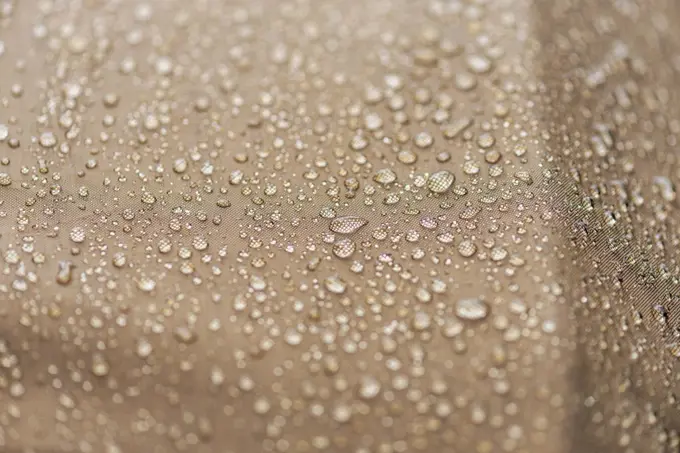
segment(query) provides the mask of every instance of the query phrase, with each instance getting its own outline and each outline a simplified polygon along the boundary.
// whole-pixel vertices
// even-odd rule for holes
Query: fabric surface
[[[679,279],[680,209],[675,187],[679,174],[680,3],[669,0],[375,0],[367,3],[353,0],[0,0],[0,356],[0,452],[395,453],[426,452],[467,453],[670,453],[680,451],[680,352]]]

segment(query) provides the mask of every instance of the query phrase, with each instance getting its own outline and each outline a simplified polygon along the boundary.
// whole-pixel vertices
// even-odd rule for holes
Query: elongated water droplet
[[[72,280],[72,270],[74,266],[71,262],[67,261],[60,261],[59,264],[56,280],[60,285],[68,285]]]
[[[381,184],[386,185],[390,184],[396,181],[397,176],[393,170],[389,169],[382,169],[377,171],[373,178],[375,182],[377,182]]]
[[[490,309],[487,303],[477,298],[467,298],[458,300],[455,307],[455,314],[461,319],[473,321],[477,321],[485,319],[488,316]]]
[[[109,373],[110,367],[108,362],[105,357],[101,354],[98,353],[93,355],[92,362],[92,367],[91,367],[93,374],[99,377],[104,377]]]
[[[331,220],[330,225],[330,230],[336,233],[341,234],[353,234],[369,222],[365,219],[360,217],[352,216],[346,216],[342,217],[339,217]]]

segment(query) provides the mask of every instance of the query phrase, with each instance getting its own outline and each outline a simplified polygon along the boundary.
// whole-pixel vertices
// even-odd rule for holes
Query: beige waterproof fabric
[[[672,0],[372,0],[0,0],[0,352],[0,452],[395,453],[426,452],[467,453],[663,453],[680,451],[679,208],[675,187],[679,174],[680,5]]]

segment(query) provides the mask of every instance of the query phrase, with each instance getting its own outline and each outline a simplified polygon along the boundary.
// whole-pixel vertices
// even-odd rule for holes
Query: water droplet
[[[379,115],[375,113],[371,113],[365,116],[365,124],[366,128],[370,131],[375,131],[381,128],[383,124],[383,122]]]
[[[332,250],[335,256],[342,259],[346,259],[350,257],[355,253],[356,247],[355,243],[351,240],[346,238],[342,238],[335,242],[332,248]]]
[[[334,420],[339,423],[345,423],[349,422],[352,416],[352,410],[351,406],[343,403],[338,403],[334,408],[332,414]]]
[[[110,366],[108,362],[105,357],[101,354],[94,354],[92,361],[92,369],[91,367],[92,372],[95,376],[102,377],[107,376],[110,370]]]
[[[458,250],[460,255],[467,258],[472,257],[476,253],[477,249],[476,245],[472,241],[468,240],[464,240],[459,243]]]
[[[468,66],[470,70],[478,74],[483,74],[489,72],[492,66],[491,61],[485,57],[477,54],[473,54],[468,56],[467,61]]]
[[[426,149],[432,146],[434,142],[434,138],[429,133],[425,132],[421,132],[416,134],[414,138],[414,143],[418,148],[422,149]]]
[[[121,268],[126,265],[127,260],[125,254],[121,252],[117,252],[113,257],[112,259],[112,263],[115,267],[120,268]]]
[[[438,59],[437,53],[431,48],[424,47],[415,50],[413,55],[415,63],[420,66],[427,67],[433,67],[437,65]]]
[[[373,399],[378,396],[381,389],[381,385],[379,381],[375,378],[371,376],[365,376],[361,378],[359,389],[358,392],[359,397],[365,400],[369,400]]]
[[[340,277],[336,276],[329,276],[324,280],[324,284],[327,290],[332,293],[337,294],[342,294],[345,292],[347,285]]]
[[[202,236],[195,236],[192,241],[192,244],[195,249],[199,251],[203,251],[207,249],[209,244],[206,238]]]
[[[374,176],[374,181],[384,185],[390,184],[396,181],[397,175],[390,169],[380,169]]]
[[[514,177],[518,180],[525,183],[525,184],[529,185],[533,184],[533,179],[530,173],[526,171],[522,170],[515,172]]]
[[[85,230],[81,227],[74,227],[71,231],[69,236],[72,241],[76,243],[83,243],[86,237],[86,233]]]
[[[653,179],[654,184],[659,188],[661,196],[665,201],[670,202],[674,201],[676,198],[676,192],[674,187],[671,181],[667,177],[661,176],[655,176]]]
[[[427,184],[428,189],[433,192],[439,194],[444,193],[450,189],[455,180],[455,176],[450,172],[446,170],[442,170],[432,174],[428,179]]]
[[[158,244],[158,248],[159,252],[165,254],[169,253],[172,249],[172,243],[169,239],[165,238],[163,238],[159,240]]]
[[[491,147],[495,144],[495,138],[492,134],[488,133],[483,133],[478,136],[477,142],[478,146],[483,149],[487,149]]]
[[[459,321],[453,318],[449,318],[444,321],[444,323],[441,328],[442,335],[446,338],[453,338],[457,336],[464,331],[464,325]]]
[[[362,136],[358,135],[353,137],[350,143],[350,148],[355,151],[361,151],[365,149],[368,145],[368,142],[366,138]]]
[[[141,201],[145,204],[150,205],[155,203],[156,201],[156,197],[152,194],[148,192],[144,192],[141,198]]]
[[[464,117],[454,121],[450,124],[445,127],[444,132],[444,136],[449,139],[452,139],[456,137],[468,128],[473,124],[473,120],[468,117]]]
[[[147,277],[142,277],[142,278],[138,280],[137,285],[140,290],[144,292],[150,292],[154,290],[156,286],[156,282],[152,279]]]
[[[490,309],[487,303],[477,298],[466,298],[464,299],[459,299],[456,303],[455,308],[455,312],[458,317],[464,320],[476,321],[485,319],[488,316]]]
[[[58,264],[58,270],[56,280],[60,285],[67,285],[71,283],[72,279],[72,270],[74,266],[72,262],[66,261],[60,261]]]
[[[453,243],[455,238],[453,234],[450,232],[442,232],[437,235],[437,241],[443,244],[449,244]]]
[[[57,145],[57,139],[53,132],[44,132],[39,136],[39,141],[40,145],[46,148],[51,148]]]
[[[417,331],[422,331],[431,328],[431,316],[427,313],[419,311],[415,313],[412,322],[413,329]]]
[[[193,330],[186,326],[179,326],[173,330],[173,334],[174,338],[179,342],[185,344],[190,344],[194,343],[197,339],[197,335]]]
[[[330,230],[336,233],[341,234],[352,234],[356,232],[369,222],[365,219],[360,217],[352,216],[343,216],[331,220],[330,225]]]
[[[320,211],[319,215],[323,218],[328,219],[332,219],[336,217],[336,211],[331,207],[323,207]]]
[[[296,346],[301,343],[303,338],[301,334],[297,329],[293,328],[289,328],[284,335],[284,339],[287,344],[291,346]]]
[[[173,163],[173,171],[179,174],[180,174],[184,173],[187,169],[188,165],[187,160],[183,158],[178,158],[180,159],[176,159]]]
[[[149,341],[145,339],[140,339],[137,344],[137,350],[136,348],[137,355],[141,358],[146,358],[152,353],[153,349],[153,347]]]
[[[425,217],[420,220],[420,225],[424,228],[430,230],[437,228],[438,224],[438,222],[433,218],[429,217]]]
[[[413,151],[409,150],[402,150],[398,153],[397,158],[397,160],[401,163],[406,165],[410,165],[416,162],[417,160],[417,156]]]
[[[264,397],[259,397],[259,398],[255,400],[253,408],[255,413],[260,415],[264,415],[268,413],[271,407],[271,405],[268,400]]]
[[[490,258],[494,261],[501,261],[506,258],[508,254],[507,250],[501,247],[495,247],[491,250],[490,254]]]

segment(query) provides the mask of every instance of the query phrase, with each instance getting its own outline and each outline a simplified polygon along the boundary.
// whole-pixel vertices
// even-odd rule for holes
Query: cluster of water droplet
[[[677,281],[672,264],[653,270],[609,269],[610,263],[643,263],[639,257],[597,259],[598,244],[623,255],[633,230],[645,232],[648,250],[663,256],[677,239],[666,225],[674,209],[675,189],[669,176],[652,176],[650,190],[634,178],[633,151],[652,154],[652,139],[624,142],[604,119],[587,125],[590,136],[580,136],[580,125],[553,106],[570,106],[576,81],[549,88],[526,70],[538,63],[527,37],[529,2],[477,1],[375,2],[356,9],[339,0],[227,3],[209,0],[190,5],[176,1],[69,6],[37,1],[29,56],[0,42],[0,59],[18,75],[0,84],[4,116],[0,117],[0,215],[4,263],[0,292],[10,308],[1,308],[0,377],[0,446],[20,444],[29,435],[16,426],[55,426],[56,443],[74,451],[199,451],[402,453],[420,451],[561,452],[554,440],[575,413],[610,387],[593,384],[587,396],[570,383],[575,350],[585,344],[597,367],[613,367],[604,350],[620,349],[616,335],[631,328],[629,305],[611,309],[622,283],[613,274]],[[663,93],[644,93],[631,81],[614,87],[610,123],[626,124],[633,97],[653,106],[663,104]],[[623,51],[618,48],[584,80],[587,100],[611,72],[626,74]],[[678,330],[661,304],[652,314],[667,331],[663,350],[680,357]],[[630,413],[610,415],[622,431],[618,444],[629,447],[635,426]],[[34,413],[29,398],[56,395],[54,413]],[[21,12],[0,8],[1,20],[21,22]],[[622,179],[604,182],[597,177],[613,167]],[[676,120],[654,118],[648,125],[663,123],[676,134]],[[650,223],[642,226],[634,217],[648,209]],[[590,271],[586,279],[572,278],[577,269]],[[579,338],[580,329],[599,333]]]

